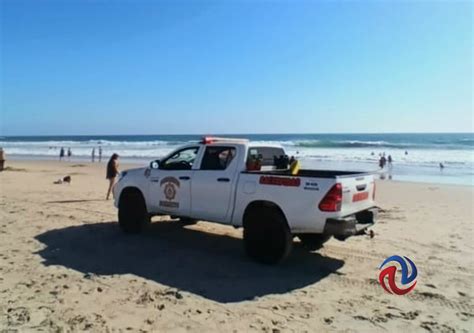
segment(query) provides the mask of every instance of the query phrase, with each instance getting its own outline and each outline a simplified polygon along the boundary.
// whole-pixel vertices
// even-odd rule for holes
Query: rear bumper
[[[365,230],[375,224],[375,222],[379,209],[378,207],[375,207],[356,213],[352,215],[341,218],[335,219],[328,219],[325,226],[324,233],[329,235],[333,235],[337,239],[344,240],[351,236],[357,235],[364,234]]]

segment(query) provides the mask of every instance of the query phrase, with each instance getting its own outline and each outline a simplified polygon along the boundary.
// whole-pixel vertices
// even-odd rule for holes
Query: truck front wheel
[[[146,207],[144,199],[140,191],[135,189],[130,189],[121,194],[119,204],[118,215],[118,219],[119,225],[122,230],[127,233],[139,233],[143,228],[150,220]]]
[[[259,209],[253,209],[246,215],[244,223],[244,241],[245,249],[248,255],[257,261],[267,264],[275,264],[284,260],[290,254],[292,247],[292,241],[293,237],[288,226],[285,217],[276,209],[263,207]]]
[[[323,244],[328,241],[331,237],[331,235],[321,234],[299,234],[298,237],[303,245],[303,247],[311,251],[317,250],[323,247]]]

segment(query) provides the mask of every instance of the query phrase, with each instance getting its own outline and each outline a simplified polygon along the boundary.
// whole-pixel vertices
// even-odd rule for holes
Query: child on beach
[[[108,200],[111,192],[115,183],[116,178],[119,173],[118,164],[118,159],[119,155],[115,153],[114,153],[108,162],[107,167],[106,177],[109,181],[109,185],[106,197],[106,200]]]

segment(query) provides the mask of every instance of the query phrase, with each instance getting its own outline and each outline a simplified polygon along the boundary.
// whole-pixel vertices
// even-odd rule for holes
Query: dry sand
[[[122,234],[117,225],[116,211],[111,201],[104,200],[107,183],[104,164],[43,162],[8,162],[13,169],[0,173],[0,329],[23,332],[36,331],[77,331],[106,332],[135,331],[230,331],[300,332],[340,331],[349,332],[387,331],[396,332],[427,331],[464,332],[473,331],[474,314],[473,297],[473,187],[385,182],[378,182],[377,201],[385,210],[374,229],[376,238],[361,236],[342,242],[332,239],[320,252],[308,253],[297,247],[286,263],[273,267],[263,266],[251,261],[242,253],[241,230],[202,222],[186,227],[167,219],[154,223],[144,234],[132,236]],[[379,286],[377,280],[378,267],[385,258],[394,254],[408,256],[418,265],[418,285],[413,292],[404,296],[389,295]],[[72,185],[54,185],[53,181],[67,174],[72,174]]]

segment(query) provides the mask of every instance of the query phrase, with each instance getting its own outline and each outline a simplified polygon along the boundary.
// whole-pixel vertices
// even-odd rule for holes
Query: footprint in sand
[[[7,322],[9,326],[19,326],[24,324],[30,321],[30,313],[28,309],[24,307],[18,307],[16,308],[9,308],[7,311]]]
[[[463,321],[468,321],[468,320],[473,318],[474,316],[474,314],[473,313],[465,312],[457,312],[456,315],[457,316]]]
[[[94,313],[91,315],[85,316],[81,315],[77,315],[67,321],[67,323],[73,331],[107,331],[109,330],[99,329],[104,327],[106,323],[102,316],[98,314]]]
[[[406,320],[413,320],[417,318],[421,312],[420,310],[416,310],[414,311],[404,312],[400,312],[401,318],[405,319]]]
[[[54,311],[53,309],[47,306],[39,306],[36,310],[31,313],[30,324],[28,325],[33,326],[49,326],[51,325],[50,318],[49,318]]]
[[[456,332],[455,329],[449,326],[444,324],[440,325],[440,324],[434,321],[429,322],[425,321],[426,322],[422,322],[420,326],[430,332],[441,332],[452,333]]]

